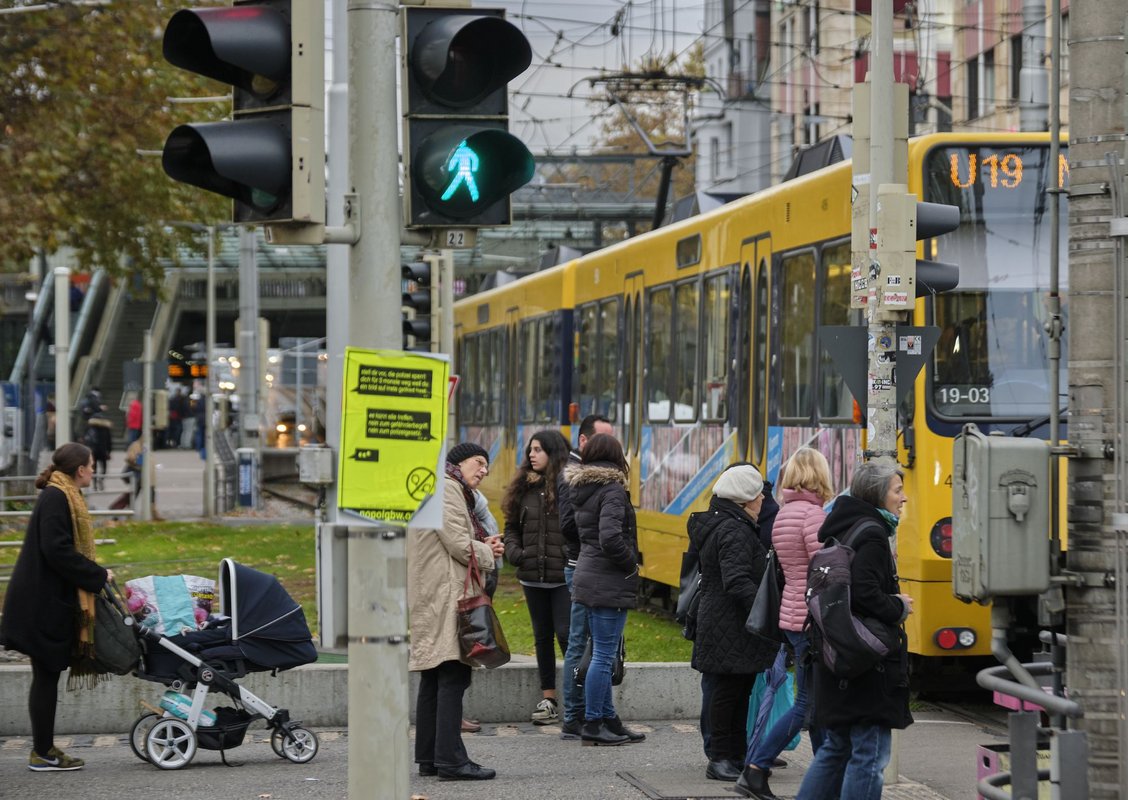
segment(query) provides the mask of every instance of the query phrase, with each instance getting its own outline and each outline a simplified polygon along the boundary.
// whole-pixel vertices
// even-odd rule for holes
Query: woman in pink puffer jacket
[[[826,516],[823,506],[834,496],[829,465],[822,453],[809,447],[801,447],[785,464],[780,476],[781,506],[772,528],[772,542],[785,578],[779,618],[780,628],[794,652],[797,693],[793,707],[774,725],[755,747],[736,786],[737,792],[745,797],[774,798],[767,781],[772,764],[788,743],[802,727],[807,717],[808,675],[806,660],[809,642],[803,630],[807,615],[805,599],[807,570],[810,557],[822,547],[818,539],[818,532]],[[820,732],[812,729],[809,733],[813,750],[817,751],[822,739]]]

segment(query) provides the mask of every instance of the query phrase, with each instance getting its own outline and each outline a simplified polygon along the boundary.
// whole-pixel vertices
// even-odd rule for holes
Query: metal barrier
[[[37,476],[0,476],[0,518],[27,517],[31,515],[33,508],[14,510],[7,510],[3,508],[10,502],[24,502],[34,504],[38,494],[23,494],[13,495],[7,494],[6,489],[7,484],[18,483],[33,485]],[[111,509],[88,509],[91,517],[133,517],[136,512],[131,508],[117,510]],[[85,491],[85,496],[116,495],[121,493],[116,490],[107,490],[89,490]],[[132,486],[131,476],[112,476],[124,480],[128,486]],[[111,476],[100,475],[103,480]]]
[[[977,784],[977,793],[987,800],[1007,800],[1038,797],[1038,781],[1049,780],[1054,783],[1054,796],[1076,800],[1085,800],[1089,795],[1087,768],[1089,754],[1085,731],[1066,730],[1067,719],[1078,719],[1085,715],[1079,704],[1064,697],[1060,679],[1065,663],[1064,652],[1069,639],[1064,635],[1042,632],[1039,638],[1050,647],[1050,662],[1018,663],[1014,659],[1007,664],[982,670],[976,676],[977,683],[983,688],[1039,706],[1051,714],[1058,727],[1042,728],[1040,711],[1021,710],[1008,715],[1008,728],[1011,769],[981,779]],[[1050,769],[1037,769],[1038,740],[1050,742]],[[1039,675],[1055,675],[1054,694],[1046,693],[1033,678]],[[1010,793],[1000,787],[1011,786]]]

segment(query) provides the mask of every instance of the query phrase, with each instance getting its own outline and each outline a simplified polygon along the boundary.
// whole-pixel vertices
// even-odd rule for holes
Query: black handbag
[[[593,641],[589,636],[579,663],[574,669],[573,679],[576,686],[582,687],[589,668],[593,653]],[[622,684],[625,674],[625,664],[626,654],[624,637],[620,637],[619,646],[612,664],[611,685],[617,686]]]
[[[134,670],[138,664],[141,654],[141,646],[135,631],[134,621],[120,598],[116,583],[106,585],[95,598],[94,641],[94,654],[93,671],[102,674],[125,675]]]
[[[767,554],[765,569],[750,612],[746,620],[745,629],[749,632],[770,639],[783,642],[785,638],[779,626],[779,619],[782,590],[782,584],[776,554],[773,547]]]
[[[485,593],[475,554],[472,548],[464,589],[464,597],[457,602],[457,613],[460,649],[463,661],[473,666],[495,668],[508,663],[511,657],[510,650],[499,620],[492,606],[490,595]],[[469,598],[471,583],[477,584],[479,593]]]

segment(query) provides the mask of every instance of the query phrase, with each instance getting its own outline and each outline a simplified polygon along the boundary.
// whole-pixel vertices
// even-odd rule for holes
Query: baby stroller
[[[220,618],[203,629],[168,637],[138,625],[134,626],[142,645],[142,655],[135,676],[170,687],[161,700],[161,712],[149,711],[136,720],[131,730],[130,743],[135,756],[162,769],[179,769],[189,764],[199,748],[219,751],[226,765],[225,750],[240,746],[250,723],[262,719],[272,731],[270,742],[274,753],[295,763],[306,763],[317,755],[319,744],[316,734],[290,719],[288,710],[274,707],[235,682],[252,671],[276,671],[314,662],[318,657],[302,610],[274,577],[224,558],[220,563],[218,588],[222,601]],[[205,699],[213,689],[233,699],[235,706],[204,710]]]

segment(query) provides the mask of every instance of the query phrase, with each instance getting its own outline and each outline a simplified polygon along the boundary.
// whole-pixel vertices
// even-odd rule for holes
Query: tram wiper
[[[1051,415],[1040,418],[1037,418],[1014,428],[1009,434],[1014,437],[1026,437],[1033,431],[1047,424],[1051,421]],[[1059,422],[1068,417],[1068,409],[1062,409],[1059,413]]]

